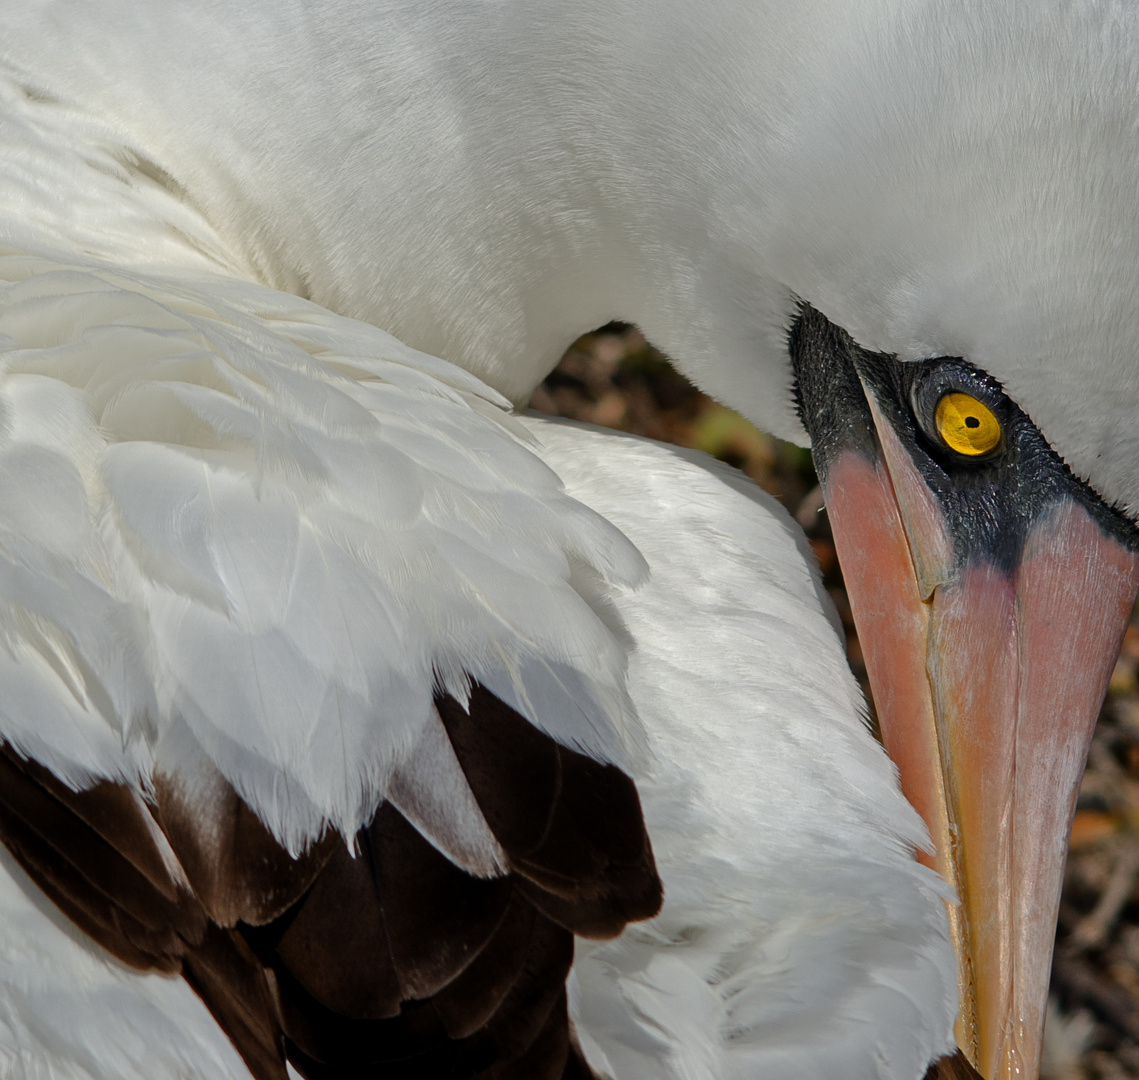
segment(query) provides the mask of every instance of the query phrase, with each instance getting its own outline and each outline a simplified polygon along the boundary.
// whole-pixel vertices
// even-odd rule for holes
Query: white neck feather
[[[317,23],[300,4],[249,4],[204,21],[199,4],[150,10],[110,1],[68,9],[68,35],[100,46],[77,50],[68,68],[51,61],[60,29],[44,32],[42,11],[19,12],[1,38],[6,64],[30,85],[116,121],[123,141],[173,177],[231,247],[233,261],[253,266],[266,283],[383,327],[417,348],[461,363],[515,400],[524,400],[576,335],[616,317],[633,320],[709,388],[734,397],[753,380],[757,356],[782,366],[780,337],[791,308],[789,292],[761,274],[747,230],[762,216],[749,194],[724,179],[761,174],[772,133],[756,123],[755,50],[774,20],[757,4],[722,10],[714,23],[703,12],[667,3],[667,21],[642,3],[396,4],[361,27],[344,4]],[[789,373],[771,370],[755,410],[776,429],[796,431],[786,394]]]

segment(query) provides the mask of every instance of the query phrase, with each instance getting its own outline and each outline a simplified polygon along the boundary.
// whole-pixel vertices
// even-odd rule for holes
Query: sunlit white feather
[[[0,734],[75,784],[101,775],[147,784],[152,767],[173,773],[198,745],[287,845],[295,849],[330,820],[349,836],[375,811],[394,769],[409,757],[432,713],[431,692],[440,685],[463,698],[467,675],[479,679],[553,735],[606,760],[625,761],[639,738],[624,686],[625,652],[572,582],[584,573],[617,588],[643,577],[643,560],[614,528],[563,493],[557,479],[509,428],[485,415],[499,400],[468,374],[410,350],[371,327],[338,318],[301,300],[241,282],[163,280],[9,254],[0,259],[0,418],[0,598],[6,647],[0,657],[8,691],[0,707]]]

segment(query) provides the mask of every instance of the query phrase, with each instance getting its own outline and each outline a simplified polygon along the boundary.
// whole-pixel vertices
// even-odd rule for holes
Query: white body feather
[[[650,580],[616,607],[636,645],[629,656],[629,687],[647,729],[651,759],[636,777],[665,890],[665,908],[655,920],[629,927],[614,943],[578,942],[570,1010],[592,1062],[616,1079],[721,1080],[920,1077],[930,1059],[951,1050],[956,987],[938,903],[941,882],[911,859],[912,849],[924,843],[924,828],[898,792],[893,768],[866,730],[860,693],[846,664],[834,617],[802,533],[776,502],[738,474],[698,454],[567,423],[528,419],[545,461],[556,469],[569,491],[621,527],[649,561]]]

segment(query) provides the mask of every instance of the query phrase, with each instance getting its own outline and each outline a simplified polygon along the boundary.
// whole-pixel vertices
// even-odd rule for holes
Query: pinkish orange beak
[[[903,791],[927,823],[934,849],[917,857],[942,873],[961,901],[948,910],[959,966],[958,1043],[985,1080],[1036,1080],[1067,841],[1090,739],[1139,583],[1139,528],[1072,475],[1033,423],[992,378],[961,358],[941,357],[909,363],[863,349],[806,304],[789,337],[802,417],[808,430],[873,690],[886,749],[897,765]],[[973,457],[955,448],[938,429],[938,406],[948,393],[981,404],[1000,438]]]
[[[1139,583],[1139,558],[1103,532],[1080,506],[1070,502],[1035,524],[1012,574],[983,561],[955,568],[951,543],[936,501],[878,410],[873,408],[884,459],[874,463],[853,450],[832,461],[824,491],[874,694],[885,747],[899,769],[902,789],[929,826],[935,854],[918,858],[939,870],[961,898],[949,915],[959,962],[958,1043],[986,1080],[1036,1080],[1054,936],[1070,825],[1090,739]]]

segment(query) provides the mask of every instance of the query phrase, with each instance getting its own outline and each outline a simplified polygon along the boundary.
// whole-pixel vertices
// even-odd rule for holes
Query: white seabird
[[[0,115],[6,419],[4,629],[7,846],[75,923],[136,966],[185,971],[251,1069],[333,1075],[316,1060],[362,1044],[407,1059],[415,1020],[361,1037],[296,1005],[304,995],[365,1025],[444,990],[506,901],[502,871],[549,925],[602,934],[656,908],[656,871],[633,807],[642,806],[664,890],[663,922],[624,932],[614,949],[718,942],[696,980],[707,1014],[681,994],[661,1016],[641,1001],[675,985],[646,952],[643,978],[599,959],[628,1012],[590,1020],[586,959],[570,984],[580,1049],[554,1020],[531,1039],[444,1048],[449,1069],[508,1068],[509,1053],[679,1075],[754,1075],[750,1053],[786,1051],[786,1074],[916,1076],[949,1046],[939,900],[906,851],[920,840],[861,734],[827,763],[825,797],[810,801],[815,709],[834,731],[859,731],[836,643],[817,646],[822,671],[792,671],[750,709],[804,691],[812,705],[785,713],[790,785],[781,789],[762,750],[726,740],[683,806],[709,808],[718,837],[748,792],[729,765],[778,798],[762,807],[765,845],[731,849],[747,865],[774,844],[772,822],[789,829],[798,904],[829,903],[826,835],[889,897],[887,863],[918,899],[868,940],[925,981],[888,976],[850,941],[819,976],[768,917],[745,914],[772,886],[728,890],[708,871],[697,882],[739,900],[704,937],[685,924],[654,938],[680,894],[651,771],[672,723],[656,688],[687,669],[705,707],[734,732],[752,731],[755,714],[714,706],[749,687],[747,663],[720,640],[695,673],[676,625],[696,603],[680,591],[632,636],[633,612],[676,565],[708,567],[696,591],[719,619],[762,611],[727,568],[737,545],[716,506],[643,562],[705,475],[659,463],[673,494],[604,501],[633,444],[509,417],[497,393],[521,402],[575,334],[617,316],[634,320],[700,384],[773,432],[814,442],[901,783],[931,827],[937,865],[963,898],[951,921],[961,987],[958,1042],[986,1077],[1035,1074],[1063,845],[1083,752],[1135,588],[1139,464],[1134,337],[1137,15],[1108,5],[731,4],[613,3],[139,5],[61,2],[3,6]],[[318,899],[366,866],[342,844],[383,816],[374,842],[443,853],[482,906],[467,936],[403,937],[436,950],[381,977],[362,941],[333,948],[343,905]],[[537,755],[587,779],[565,790],[580,827],[555,852],[526,848],[479,783],[510,756],[471,749],[467,725],[539,740]],[[61,1036],[24,988],[37,966],[24,961],[7,1000],[15,1059],[91,1072],[132,1039]],[[801,561],[754,549],[797,587],[781,658],[802,653],[790,624],[823,618]],[[806,1009],[772,1035],[756,1002],[789,969],[811,989],[780,994]],[[896,992],[888,1004],[835,1006],[837,972]],[[166,900],[119,893],[97,836]],[[614,805],[625,827],[597,836],[580,806]],[[821,1016],[863,1034],[856,1050],[798,1020]],[[787,942],[786,964],[733,962],[760,943]],[[843,766],[863,759],[880,780],[851,780],[863,800],[845,804]],[[58,968],[65,989],[100,985],[77,958]],[[110,1034],[110,990],[91,989],[91,1022]],[[127,975],[99,960],[132,993],[181,983]],[[355,955],[341,985],[319,956]],[[674,745],[667,759],[682,773],[697,761]],[[723,505],[772,522],[725,491]],[[895,1024],[907,998],[921,1020]],[[857,937],[857,914],[832,924]]]

